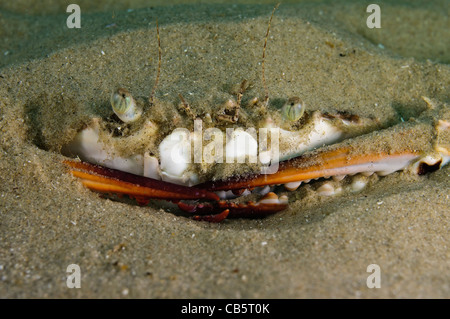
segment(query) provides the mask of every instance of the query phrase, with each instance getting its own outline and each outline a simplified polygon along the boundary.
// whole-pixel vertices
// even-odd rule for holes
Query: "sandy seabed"
[[[0,5],[0,132],[0,296],[4,298],[46,297],[57,298],[329,298],[450,298],[449,229],[449,166],[422,177],[402,172],[375,179],[362,192],[342,194],[331,198],[317,196],[311,185],[290,195],[290,206],[286,211],[260,220],[227,220],[219,225],[200,222],[159,209],[137,206],[105,199],[86,189],[66,171],[60,150],[91,117],[110,115],[109,96],[115,87],[126,87],[136,96],[148,96],[153,87],[158,61],[155,20],[159,21],[163,57],[160,82],[155,96],[160,103],[176,110],[180,92],[197,113],[211,110],[233,96],[231,88],[246,78],[250,84],[244,99],[265,96],[261,81],[261,57],[267,23],[274,4],[202,4],[176,3],[145,8],[140,1],[110,5],[108,1],[97,1],[95,5],[79,3],[82,9],[82,29],[66,29],[65,3],[47,1],[38,7],[25,1]],[[420,96],[426,96],[448,107],[450,75],[449,25],[446,1],[379,2],[382,12],[382,29],[367,29],[365,5],[355,1],[344,3],[313,1],[281,4],[274,17],[267,46],[266,75],[268,88],[274,105],[290,96],[301,96],[310,108],[330,112],[338,110],[387,120],[393,118],[409,119],[418,116],[427,106]],[[69,264],[78,264],[81,270],[81,289],[67,289],[67,268]],[[381,289],[369,289],[366,284],[369,264],[378,264],[381,270]]]

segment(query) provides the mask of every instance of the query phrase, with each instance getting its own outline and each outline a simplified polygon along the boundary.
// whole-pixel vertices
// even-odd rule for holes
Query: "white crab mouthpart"
[[[317,191],[318,195],[323,196],[333,196],[338,194],[342,192],[342,188],[340,187],[335,187],[332,183],[328,182],[326,182],[317,189]]]
[[[365,176],[361,174],[362,175],[358,175],[352,180],[351,185],[351,191],[354,192],[358,192],[364,189],[366,186],[368,182],[367,176]]]
[[[289,139],[297,142],[296,147],[285,154],[281,155],[282,160],[284,156],[290,157],[299,155],[303,153],[314,149],[320,146],[331,144],[340,140],[344,136],[343,132],[336,127],[332,125],[329,121],[323,118],[316,118],[314,123],[314,127],[311,131],[305,138],[307,139],[299,140],[298,132],[296,132],[281,130],[280,139]]]
[[[232,163],[236,161],[239,163],[244,163],[247,157],[251,161],[256,162],[256,159],[258,150],[258,146],[257,142],[253,136],[247,132],[239,128],[235,130],[231,133],[231,136],[227,139],[227,143],[225,148],[226,154],[226,159],[227,163]]]
[[[143,176],[159,180],[161,179],[161,174],[159,166],[159,162],[157,158],[153,156],[150,156],[148,152],[144,152],[143,169]]]
[[[275,193],[271,192],[269,192],[257,203],[260,204],[286,204],[288,203],[288,199],[286,195],[281,195],[279,198]]]
[[[163,180],[174,183],[192,186],[199,182],[198,174],[193,171],[191,151],[194,144],[196,144],[195,138],[202,138],[194,133],[184,129],[178,129],[166,136],[159,146],[161,175]],[[244,163],[247,158],[256,160],[258,146],[254,137],[250,134],[241,129],[235,129],[230,135],[225,146],[226,160],[229,163]]]
[[[297,181],[299,182],[293,182],[285,183],[284,186],[287,190],[292,191],[294,191],[301,185],[302,181]]]
[[[192,161],[191,160],[191,147],[194,134],[184,129],[177,129],[165,138],[164,139],[159,146],[161,175],[163,180],[177,184],[192,185],[198,183],[198,175],[190,170]]]
[[[93,125],[81,131],[75,138],[65,149],[70,153],[75,154],[84,161],[127,172],[138,175],[144,175],[144,160],[142,155],[140,154],[128,157],[122,157],[117,155],[112,151],[107,150],[104,144],[99,141],[99,128],[98,121],[94,121]]]
[[[347,176],[344,175],[336,175],[332,176],[333,180],[337,182],[341,181],[342,180]],[[371,174],[373,174],[372,172]]]
[[[340,128],[335,126],[331,121],[323,117],[317,113],[314,113],[310,131],[306,135],[304,130],[294,131],[290,131],[282,129],[279,130],[279,138],[280,144],[278,157],[273,154],[273,150],[266,151],[260,155],[260,159],[263,164],[265,164],[276,159],[280,162],[300,155],[321,146],[335,143],[344,139],[346,135]],[[271,123],[267,123],[266,126],[271,129]],[[342,120],[345,125],[347,121],[343,120]]]

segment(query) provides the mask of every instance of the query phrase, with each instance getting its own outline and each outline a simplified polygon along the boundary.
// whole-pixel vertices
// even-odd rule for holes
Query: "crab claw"
[[[333,176],[340,177],[359,173],[370,174],[375,173],[382,176],[401,170],[408,169],[419,175],[438,169],[450,162],[449,148],[450,125],[448,120],[431,121],[433,114],[427,113],[425,115],[413,121],[404,122],[384,130],[363,135],[343,142],[318,149],[280,163],[277,171],[273,174],[256,174],[244,176],[234,176],[224,180],[207,182],[196,187],[212,191],[249,189],[267,185],[285,184],[287,189],[295,189],[302,181],[307,182],[312,179],[325,178]],[[445,111],[439,109],[435,110],[429,112]]]
[[[197,221],[205,221],[213,223],[218,223],[226,219],[229,213],[229,209],[227,209],[222,212],[218,214],[208,215],[197,215],[193,216],[193,219]]]
[[[287,206],[287,197],[278,197],[275,193],[270,193],[261,199],[258,203],[250,202],[243,204],[230,203],[225,201],[219,201],[219,197],[214,193],[207,190],[178,185],[145,177],[84,162],[80,162],[65,160],[64,163],[70,167],[70,171],[73,176],[80,178],[83,185],[92,190],[103,193],[109,193],[121,195],[125,194],[135,199],[140,204],[148,204],[151,199],[163,199],[178,203],[180,209],[190,213],[198,213],[192,217],[197,221],[220,222],[228,217],[238,218],[241,217],[253,217],[260,218],[284,210]],[[212,203],[204,203],[193,205],[180,202],[180,200],[197,200],[200,199],[215,201]],[[220,211],[222,213],[214,213]]]
[[[151,199],[162,199],[174,201],[194,199],[202,199],[218,201],[219,197],[214,193],[206,190],[190,187],[178,185],[137,175],[84,162],[80,162],[65,160],[64,163],[69,166],[73,176],[80,178],[84,186],[92,190],[104,193],[125,194],[136,199],[141,204],[146,204]]]
[[[223,218],[218,221],[221,221],[226,218],[260,218],[277,213],[287,208],[288,204],[287,196],[282,196],[278,197],[275,193],[270,192],[264,196],[261,200],[256,203],[252,202],[249,202],[245,204],[241,203],[239,204],[225,201],[221,201],[213,203],[202,203],[194,205],[183,203],[185,202],[178,202],[178,207],[182,210],[189,213],[198,213],[193,218],[196,220],[214,221],[222,216]],[[212,214],[218,211],[223,211],[219,214]],[[225,211],[228,211],[224,218]]]

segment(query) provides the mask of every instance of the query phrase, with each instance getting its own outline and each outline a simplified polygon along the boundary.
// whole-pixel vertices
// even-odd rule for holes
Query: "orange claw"
[[[214,193],[206,190],[174,184],[137,175],[84,162],[80,162],[65,160],[64,163],[69,166],[73,176],[80,178],[83,184],[88,188],[92,190],[104,193],[125,194],[137,199],[139,203],[146,203],[150,199],[163,199],[173,201],[195,199],[204,199],[218,201],[219,197]]]
[[[279,168],[277,172],[273,174],[257,174],[245,176],[235,176],[221,181],[207,182],[197,186],[197,187],[213,191],[242,189],[251,188],[268,185],[282,184],[292,182],[296,182],[329,176],[353,174],[368,171],[379,171],[388,170],[397,165],[401,166],[419,157],[419,152],[409,151],[404,151],[393,153],[380,152],[369,154],[363,154],[359,153],[350,147],[342,147],[329,150],[318,151],[291,159],[287,161],[279,163]]]

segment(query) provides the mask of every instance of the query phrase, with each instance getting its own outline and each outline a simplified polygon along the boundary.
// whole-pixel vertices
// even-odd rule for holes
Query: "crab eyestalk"
[[[305,111],[306,107],[305,105],[299,97],[293,97],[289,99],[288,100],[282,108],[281,110],[283,118],[289,121],[295,122],[299,120],[303,115]]]
[[[128,123],[133,122],[139,119],[142,114],[142,107],[138,106],[136,102],[132,96],[129,91],[123,88],[119,88],[112,94],[111,99],[111,104],[114,112],[123,122]]]

